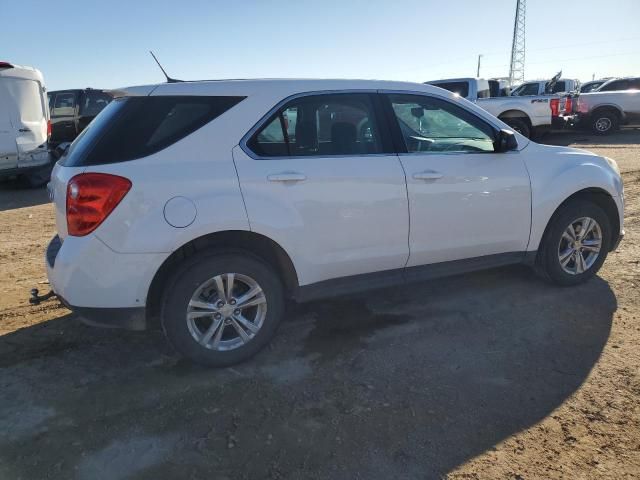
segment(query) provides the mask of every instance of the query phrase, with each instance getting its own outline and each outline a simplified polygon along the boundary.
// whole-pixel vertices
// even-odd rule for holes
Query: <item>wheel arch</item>
[[[589,187],[577,191],[566,198],[557,206],[551,215],[547,220],[544,231],[540,239],[539,244],[543,242],[546,236],[550,226],[553,220],[561,209],[567,204],[572,201],[579,199],[590,201],[604,210],[611,223],[611,228],[614,235],[620,233],[620,221],[617,204],[609,192],[603,188],[595,187]]]
[[[157,271],[150,285],[147,297],[146,306],[147,325],[151,327],[158,327],[162,293],[167,281],[180,263],[191,256],[206,249],[217,248],[226,252],[240,252],[256,256],[274,268],[283,282],[287,295],[291,295],[299,285],[297,272],[291,258],[278,243],[266,236],[255,232],[240,230],[228,230],[209,234],[193,239],[176,249],[163,263]]]
[[[591,110],[590,117],[593,118],[598,112],[607,111],[611,111],[615,112],[618,116],[619,120],[624,120],[624,110],[617,105],[613,104],[606,104],[602,104],[598,105]]]
[[[522,110],[516,109],[510,109],[498,114],[498,118],[502,120],[504,118],[516,118],[523,119],[531,125],[531,120],[528,114]]]

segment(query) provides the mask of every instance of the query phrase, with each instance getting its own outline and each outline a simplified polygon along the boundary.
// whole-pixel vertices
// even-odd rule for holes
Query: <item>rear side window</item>
[[[234,96],[153,96],[151,97],[127,97],[115,100],[105,107],[74,142],[63,161],[64,166],[85,166],[120,162],[145,157],[164,149],[192,133],[227,111],[245,98]]]
[[[619,81],[615,81],[603,86],[599,91],[614,91],[627,90],[629,87],[629,81],[627,80],[617,80]]]

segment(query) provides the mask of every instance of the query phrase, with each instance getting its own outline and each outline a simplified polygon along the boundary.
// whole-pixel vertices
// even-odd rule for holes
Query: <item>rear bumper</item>
[[[552,118],[552,128],[555,129],[560,129],[560,130],[568,128],[573,125],[574,125],[577,120],[577,115],[560,115]]]
[[[57,295],[58,299],[77,316],[80,321],[90,326],[105,328],[115,328],[139,331],[146,330],[147,326],[146,321],[146,309],[142,307],[138,308],[101,308],[79,307],[71,305],[61,296]]]
[[[165,258],[165,254],[121,254],[113,251],[94,235],[83,237],[68,237],[63,241],[56,235],[50,242],[46,252],[46,264],[49,281],[52,289],[59,298],[87,324],[140,330],[146,327],[145,316],[146,298],[153,276]]]
[[[15,177],[15,176],[27,174],[42,170],[51,169],[56,161],[53,155],[48,152],[44,152],[39,156],[34,155],[26,161],[20,160],[17,167],[9,169],[0,169],[0,178]]]

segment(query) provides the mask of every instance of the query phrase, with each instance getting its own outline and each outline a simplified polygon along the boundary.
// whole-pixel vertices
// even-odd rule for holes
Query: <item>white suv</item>
[[[475,105],[441,89],[421,84],[375,81],[319,80],[241,80],[172,83],[127,89],[96,117],[54,168],[51,190],[56,207],[58,233],[47,249],[47,271],[54,292],[86,322],[139,329],[160,326],[178,351],[197,362],[215,366],[228,365],[252,356],[270,340],[283,316],[286,299],[308,300],[508,264],[527,263],[559,285],[575,285],[593,276],[623,236],[623,185],[614,161],[575,149],[539,145],[506,129],[506,125]]]

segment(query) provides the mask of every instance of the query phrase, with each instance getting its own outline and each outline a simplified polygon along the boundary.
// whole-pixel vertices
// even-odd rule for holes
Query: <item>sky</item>
[[[475,75],[478,55],[482,54],[480,75],[485,78],[508,75],[516,0],[392,0],[326,0],[322,1],[288,0],[182,1],[145,0],[69,1],[0,0],[0,59],[41,69],[49,90],[72,88],[110,88],[164,82],[164,77],[147,51],[153,50],[171,77],[188,80],[226,78],[351,78],[423,81]],[[640,75],[640,0],[527,0],[525,78],[546,80],[562,69],[564,77],[587,81],[598,77]]]

